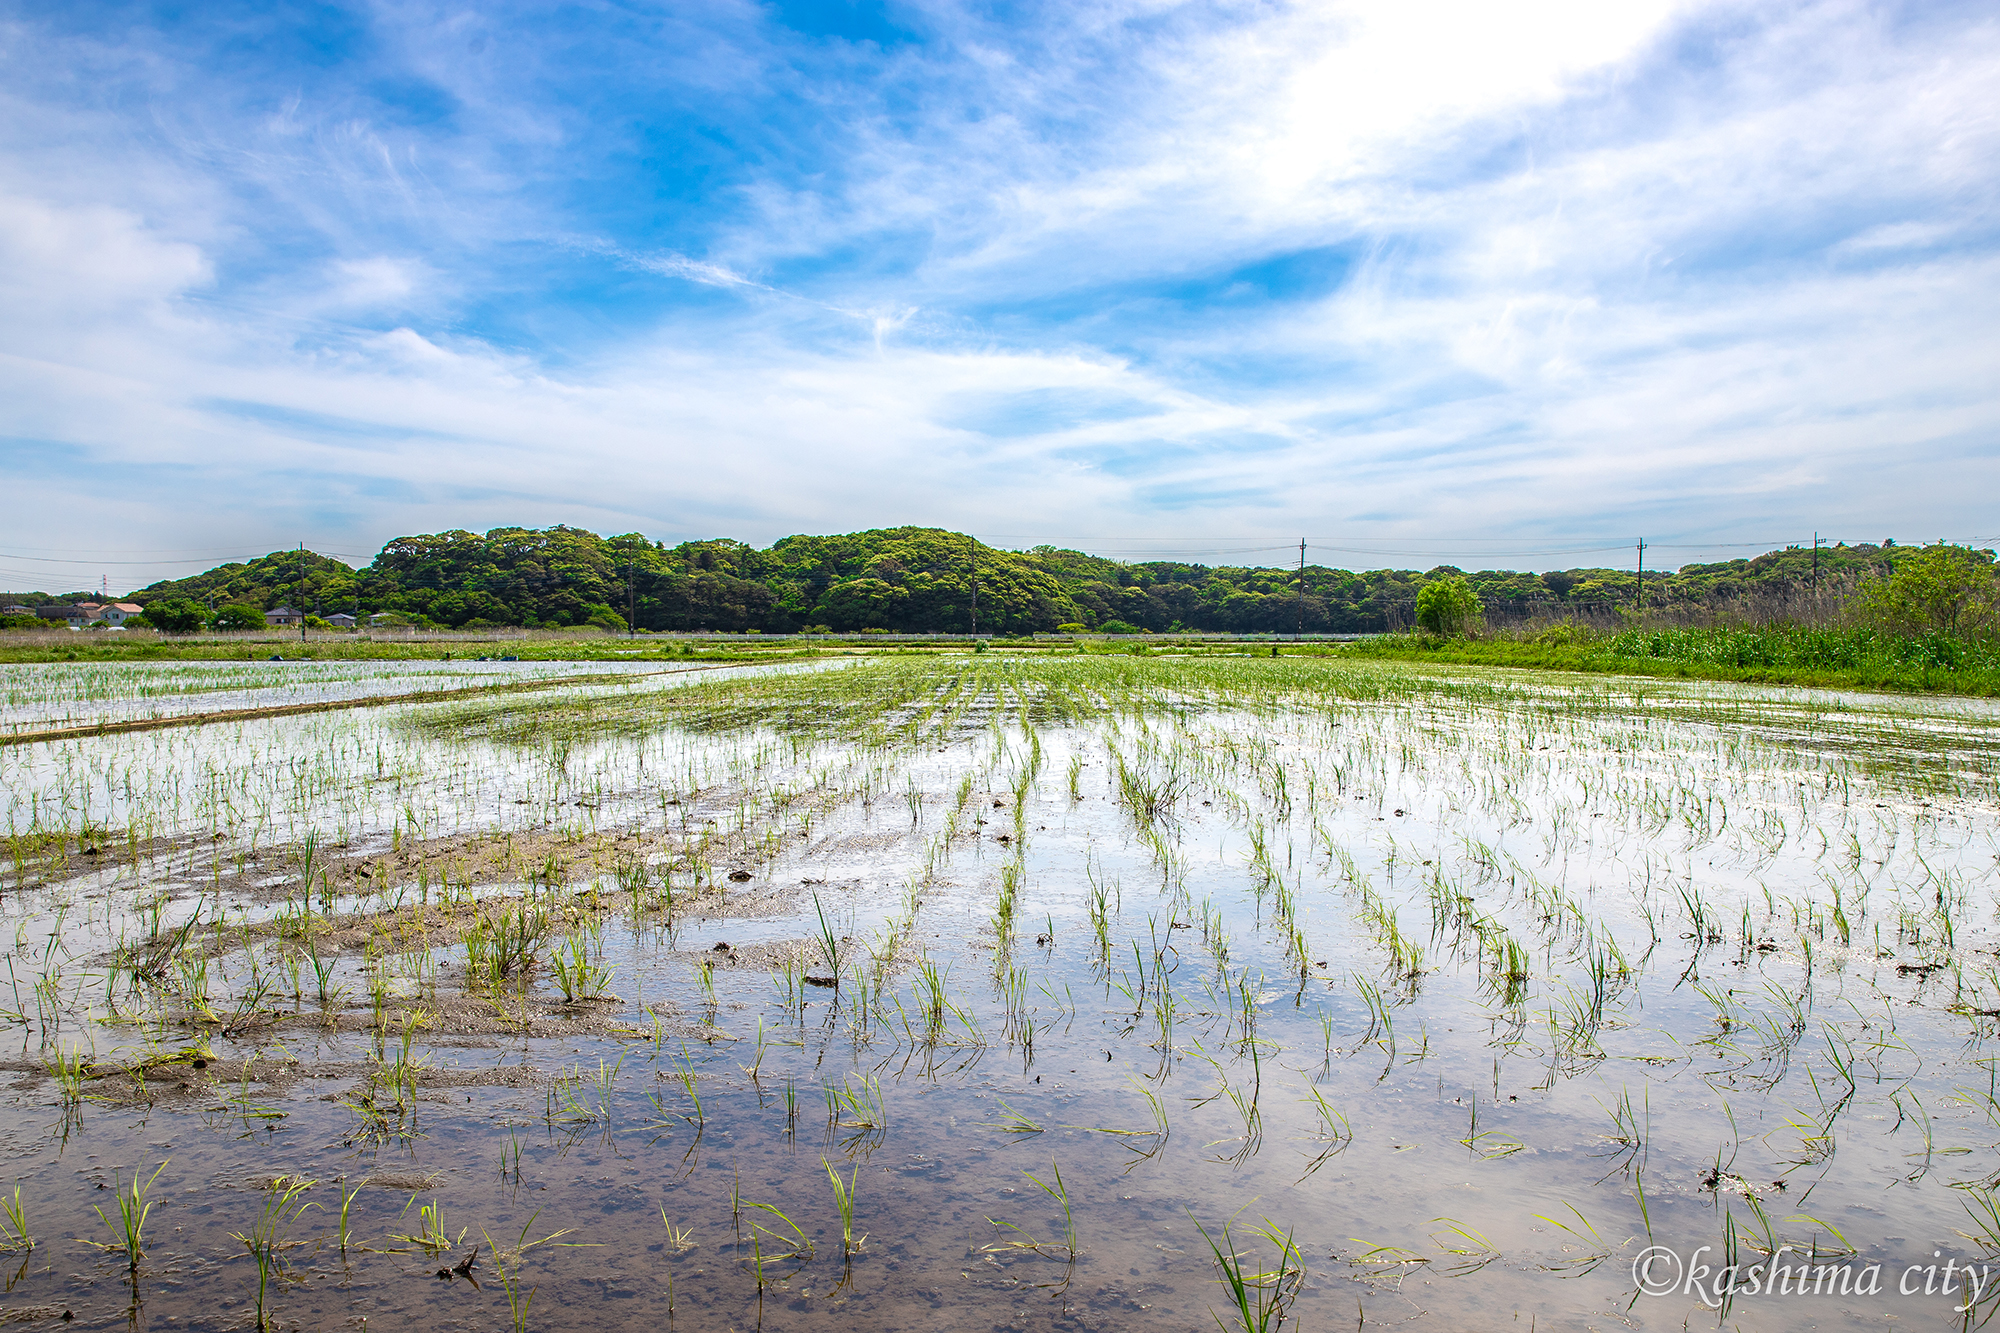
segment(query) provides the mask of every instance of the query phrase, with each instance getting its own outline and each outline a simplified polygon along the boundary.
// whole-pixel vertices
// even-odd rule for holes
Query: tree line
[[[226,606],[267,610],[286,605],[322,617],[338,612],[450,628],[598,626],[608,630],[827,631],[968,632],[1019,634],[1073,627],[1094,631],[1383,632],[1411,627],[1425,587],[1461,578],[1486,613],[1553,617],[1622,608],[1715,610],[1757,602],[1780,607],[1811,598],[1841,598],[1888,576],[1914,549],[1886,543],[1786,549],[1748,558],[1655,571],[1585,568],[1532,573],[1439,566],[1426,571],[1205,565],[1170,561],[1127,563],[1048,545],[1010,552],[937,528],[901,527],[835,535],[786,537],[762,549],[729,538],[666,544],[632,533],[606,537],[575,527],[446,532],[398,537],[360,569],[311,552],[283,551],[140,589],[130,595],[157,623],[176,617],[203,622]]]

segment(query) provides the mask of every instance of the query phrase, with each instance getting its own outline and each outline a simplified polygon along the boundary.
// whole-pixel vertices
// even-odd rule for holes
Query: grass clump
[[[1979,696],[2000,695],[2000,647],[1990,641],[1936,632],[1901,634],[1873,627],[1823,628],[1786,624],[1747,628],[1634,628],[1606,635],[1566,623],[1525,638],[1444,639],[1426,635],[1392,635],[1354,645],[1345,651],[1353,657],[1829,687],[1954,693]]]

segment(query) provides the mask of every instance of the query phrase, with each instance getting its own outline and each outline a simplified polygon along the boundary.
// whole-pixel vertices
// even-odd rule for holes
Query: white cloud
[[[336,308],[365,309],[402,306],[423,285],[425,265],[413,261],[385,256],[337,260],[330,267],[327,300],[328,305]]]
[[[129,209],[97,205],[63,206],[29,196],[0,196],[0,298],[14,315],[13,336],[25,339],[41,324],[151,306],[209,282],[213,266],[197,246],[160,237]]]
[[[420,134],[302,104],[259,109],[273,136],[242,145],[260,199],[317,241],[309,261],[289,261],[250,206],[229,204],[213,160],[132,175],[96,112],[71,125],[99,154],[41,180],[22,141],[0,152],[0,429],[17,440],[66,442],[78,461],[22,443],[14,470],[98,468],[108,502],[177,485],[243,500],[200,521],[251,542],[288,541],[306,524],[355,549],[425,527],[551,522],[750,538],[905,521],[1088,537],[1106,532],[1691,532],[1779,538],[1851,524],[1850,537],[1979,529],[2000,412],[2000,268],[1989,242],[2000,137],[2000,29],[1986,22],[1900,25],[1864,6],[1383,5],[1234,13],[1224,25],[1161,10],[1141,25],[1086,10],[1035,59],[965,17],[949,18],[958,48],[894,56],[883,77],[938,100],[924,115],[895,118],[855,87],[822,87],[827,171],[755,178],[727,221],[682,245],[600,238],[510,176],[500,146],[449,152]],[[481,303],[518,301],[489,252],[505,245],[661,278],[658,319],[518,345],[458,318]],[[508,79],[469,60],[449,78],[469,116],[519,145],[572,143],[573,109],[520,103]],[[1174,287],[1314,245],[1337,247],[1351,263],[1331,292],[1181,296]],[[123,530],[174,546],[190,511],[131,504]],[[406,40],[442,79],[452,64],[424,42],[471,43],[469,20],[446,17]],[[1031,430],[982,430],[966,404],[1055,410]],[[713,78],[776,78],[744,37]],[[53,541],[69,517],[26,514],[20,541]],[[589,324],[587,295],[538,317]]]
[[[1928,248],[1947,240],[1962,231],[1962,224],[1955,222],[1903,222],[1875,226],[1843,239],[1833,247],[1834,252],[1858,254]]]

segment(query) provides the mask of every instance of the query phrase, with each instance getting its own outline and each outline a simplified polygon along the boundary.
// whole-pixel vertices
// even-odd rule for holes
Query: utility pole
[[[1296,617],[1295,640],[1302,637],[1303,625],[1303,602],[1305,587],[1305,573],[1306,541],[1302,538],[1299,545],[1300,550],[1296,604]]]
[[[978,589],[977,566],[977,541],[975,535],[968,534],[970,545],[971,577],[971,633],[976,645],[977,633],[977,597]]]
[[[636,556],[628,563],[628,638],[636,638],[636,594],[635,590]]]
[[[1816,601],[1819,590],[1819,552],[1821,540],[1816,531],[1813,536],[1812,559],[1812,587]]]
[[[299,618],[300,638],[302,646],[306,641],[305,609],[306,571],[302,540],[298,545],[299,595],[298,599],[300,604],[296,611]]]
[[[1638,578],[1637,604],[1639,613],[1642,618],[1645,603],[1643,578],[1644,572],[1643,558],[1646,543],[1642,537],[1638,542],[1637,547],[1638,562],[1637,566]]]

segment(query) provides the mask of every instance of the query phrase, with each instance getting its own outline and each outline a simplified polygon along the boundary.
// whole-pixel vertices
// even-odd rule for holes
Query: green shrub
[[[1934,632],[1949,635],[1976,634],[1993,630],[1999,606],[1992,553],[1940,542],[1899,557],[1890,576],[1865,586],[1855,600],[1855,610],[1869,623],[1904,635]]]
[[[225,606],[216,612],[213,623],[217,630],[236,631],[266,628],[267,623],[262,609],[250,605],[237,603]]]
[[[1484,606],[1465,578],[1457,576],[1428,582],[1419,590],[1416,601],[1416,617],[1419,627],[1431,633],[1445,637],[1461,636],[1475,626]]]
[[[1565,621],[1549,627],[1534,636],[1531,641],[1537,645],[1553,647],[1574,647],[1594,641],[1597,636],[1588,626],[1580,626],[1571,621]]]
[[[205,620],[204,609],[189,599],[166,599],[149,604],[145,611],[145,618],[152,627],[167,633],[193,633],[203,628]]]

